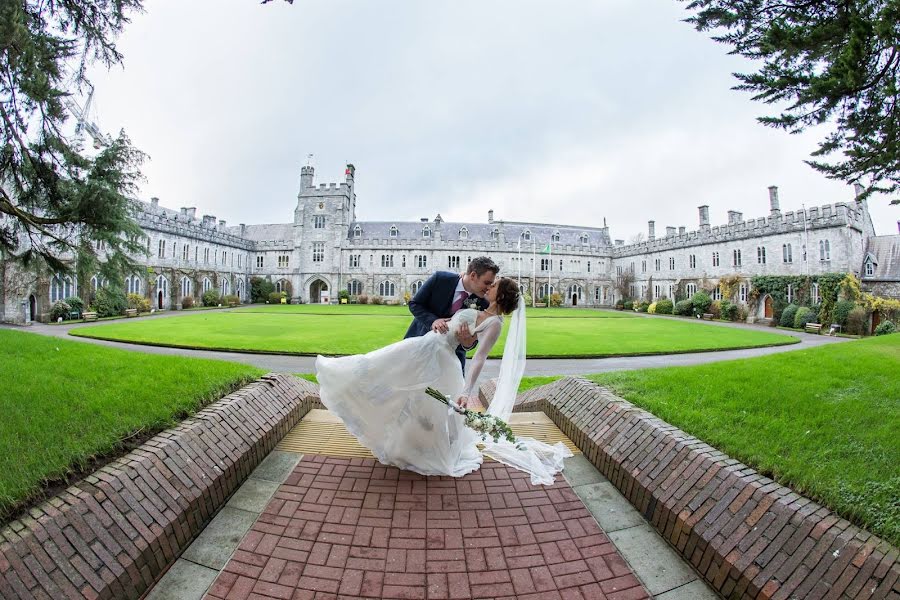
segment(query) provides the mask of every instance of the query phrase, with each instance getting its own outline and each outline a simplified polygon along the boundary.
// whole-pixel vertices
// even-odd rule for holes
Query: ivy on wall
[[[767,275],[755,276],[751,278],[751,298],[754,303],[766,295],[770,295],[773,300],[773,309],[777,319],[788,304],[787,295],[788,286],[792,287],[792,303],[798,305],[813,306],[811,293],[813,284],[818,284],[820,301],[819,310],[817,317],[820,323],[830,323],[834,306],[837,301],[842,282],[847,275],[843,273],[829,273],[820,275],[804,276],[777,276]]]

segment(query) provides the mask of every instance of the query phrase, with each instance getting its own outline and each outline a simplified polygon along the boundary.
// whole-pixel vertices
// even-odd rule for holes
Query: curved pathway
[[[528,359],[524,376],[583,375],[610,371],[677,366],[686,366],[775,354],[848,341],[843,338],[789,331],[776,330],[780,333],[800,339],[800,343],[784,346],[649,356],[637,356],[582,359]],[[87,343],[91,343],[126,350],[165,355],[172,355],[230,361],[251,365],[268,371],[291,373],[313,373],[315,357],[198,350],[153,346],[69,336],[68,332],[81,327],[120,323],[120,319],[99,322],[58,325],[35,323],[28,327],[0,325],[8,328]],[[493,378],[499,374],[499,360],[493,359],[487,361],[482,373],[482,378]],[[701,321],[702,326],[762,329],[758,326],[739,323],[713,322]],[[196,313],[192,312],[168,312],[163,314],[140,318],[175,318]],[[645,318],[676,318],[670,317],[638,314]]]

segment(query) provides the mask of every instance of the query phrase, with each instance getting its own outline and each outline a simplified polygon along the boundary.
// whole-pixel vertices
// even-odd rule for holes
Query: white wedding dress
[[[343,420],[348,430],[384,464],[426,475],[447,475],[459,477],[478,469],[482,462],[481,443],[486,454],[509,465],[531,472],[533,483],[552,484],[556,473],[562,469],[562,459],[572,454],[561,444],[550,446],[534,440],[520,438],[518,447],[506,442],[483,442],[480,435],[465,426],[461,415],[424,393],[425,388],[433,387],[452,399],[475,394],[478,377],[490,350],[500,335],[503,318],[489,315],[476,326],[478,311],[464,308],[452,317],[447,335],[430,332],[423,336],[408,338],[366,354],[341,357],[317,357],[316,371],[322,404]],[[493,402],[488,412],[505,420],[509,418],[524,363],[524,324],[519,345],[520,359],[507,361],[505,350],[498,390],[506,398],[498,414]],[[478,338],[479,346],[473,358],[467,362],[465,380],[455,350],[458,345],[457,333],[462,322],[468,323],[470,332]],[[506,364],[521,363],[518,374],[504,377]],[[524,306],[520,302],[521,314],[524,319]]]

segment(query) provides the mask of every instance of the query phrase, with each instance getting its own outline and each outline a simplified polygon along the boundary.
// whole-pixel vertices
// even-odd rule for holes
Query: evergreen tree
[[[866,193],[896,191],[900,185],[900,87],[897,80],[900,67],[900,0],[683,0],[695,14],[687,20],[699,31],[715,31],[713,39],[729,45],[732,53],[763,62],[756,73],[734,75],[741,82],[734,89],[754,92],[753,99],[786,106],[778,115],[759,118],[762,123],[794,133],[827,122],[833,127],[807,163],[830,178],[863,185]]]
[[[39,266],[44,264],[54,271],[71,272],[76,265],[80,274],[100,272],[113,285],[136,266],[130,257],[145,252],[144,234],[134,219],[136,207],[133,201],[144,155],[133,147],[123,131],[115,139],[106,141],[94,156],[88,156],[67,132],[65,103],[70,94],[90,88],[85,69],[95,61],[108,67],[123,61],[113,42],[128,22],[127,14],[141,10],[141,0],[0,0],[0,205],[0,253],[6,259]]]

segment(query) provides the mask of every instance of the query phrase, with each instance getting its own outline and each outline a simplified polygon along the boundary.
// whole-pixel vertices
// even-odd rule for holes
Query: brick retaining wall
[[[191,542],[235,490],[278,442],[310,409],[319,407],[317,385],[288,375],[269,375],[227,396],[177,426],[158,435],[134,451],[104,467],[0,530],[0,599],[120,598],[139,598]]]
[[[751,600],[900,598],[900,566],[897,548],[783,486],[591,382],[576,378],[566,378],[520,394],[515,411],[544,411],[581,450],[587,458],[607,477],[662,535],[722,597]],[[493,385],[482,387],[484,404],[493,396]]]

